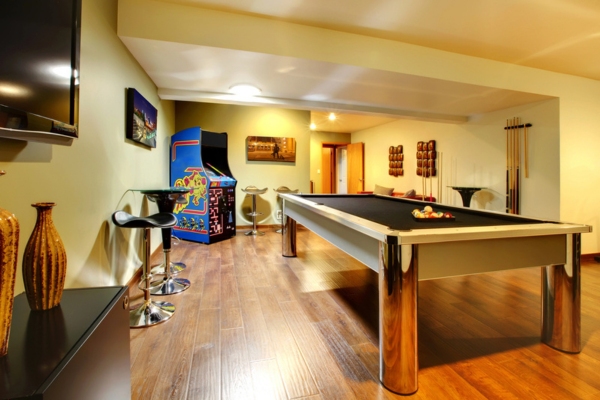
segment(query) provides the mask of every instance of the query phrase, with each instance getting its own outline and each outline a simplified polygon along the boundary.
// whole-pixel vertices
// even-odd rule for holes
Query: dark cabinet
[[[60,400],[129,399],[131,395],[130,364],[130,347],[127,287],[101,287],[99,288],[71,289],[65,290],[59,306],[47,311],[31,311],[24,293],[19,295],[15,299],[8,354],[0,360],[0,399],[29,399]]]

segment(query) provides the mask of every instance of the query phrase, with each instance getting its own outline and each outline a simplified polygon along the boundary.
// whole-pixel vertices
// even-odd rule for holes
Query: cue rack
[[[416,174],[422,178],[422,200],[425,201],[428,199],[433,202],[433,177],[437,176],[436,161],[438,152],[436,150],[436,140],[430,140],[426,142],[420,140],[417,144],[417,167]],[[437,187],[438,191],[438,197],[437,201],[441,203],[441,194],[440,187],[441,179],[438,178],[438,183]],[[429,196],[427,196],[427,191],[428,181],[429,179]]]
[[[528,178],[529,173],[528,156],[528,128],[532,126],[530,123],[522,124],[520,118],[516,117],[511,119],[507,119],[505,130],[507,131],[506,148],[506,212],[510,214],[520,214],[520,208],[521,167],[521,153],[523,153],[523,159],[524,163],[523,167],[525,178]],[[523,129],[523,145],[521,143],[521,133]],[[523,152],[520,150],[523,147]]]

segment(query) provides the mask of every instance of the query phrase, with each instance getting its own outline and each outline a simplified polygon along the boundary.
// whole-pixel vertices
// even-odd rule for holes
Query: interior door
[[[341,194],[348,194],[348,186],[347,182],[348,174],[347,149],[344,145],[343,147],[336,147],[336,179],[337,177],[336,186],[336,193]]]
[[[331,147],[322,147],[322,184],[321,193],[328,194],[334,193],[333,192],[334,174],[335,170],[334,165],[334,149]]]
[[[364,190],[364,143],[347,144],[347,186],[349,194],[354,194]]]

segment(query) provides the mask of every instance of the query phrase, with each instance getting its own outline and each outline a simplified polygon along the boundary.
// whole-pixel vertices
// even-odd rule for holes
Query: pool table
[[[591,226],[542,220],[507,214],[378,195],[331,195],[281,194],[283,210],[282,255],[288,257],[296,257],[296,223],[301,224],[379,273],[379,326],[380,380],[386,388],[396,393],[407,395],[418,390],[417,313],[417,283],[419,279],[430,279],[536,266],[542,267],[542,317],[541,340],[551,347],[566,352],[577,353],[581,351],[580,328],[580,234],[591,231]],[[450,212],[455,220],[416,220],[411,213],[413,209],[422,209],[430,204],[435,211]]]

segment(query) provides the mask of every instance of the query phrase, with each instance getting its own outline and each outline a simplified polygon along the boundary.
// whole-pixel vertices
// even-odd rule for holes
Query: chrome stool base
[[[188,289],[191,284],[189,280],[181,278],[171,278],[173,277],[165,278],[164,279],[151,282],[150,293],[157,296],[175,294],[180,293]]]
[[[243,233],[247,236],[260,236],[265,235],[265,232],[256,230],[250,230],[250,231]]]
[[[171,274],[175,275],[184,270],[187,268],[185,264],[181,262],[170,262],[170,274]],[[161,264],[153,266],[151,270],[152,275],[156,275],[165,274],[165,266],[164,268],[165,263],[161,263]]]
[[[130,323],[130,328],[141,328],[158,324],[164,322],[174,315],[175,309],[174,305],[171,303],[159,301],[145,301],[130,311],[129,319]]]

